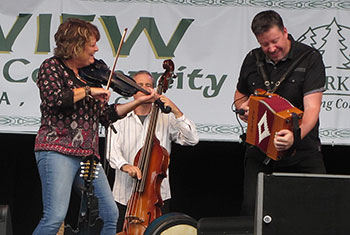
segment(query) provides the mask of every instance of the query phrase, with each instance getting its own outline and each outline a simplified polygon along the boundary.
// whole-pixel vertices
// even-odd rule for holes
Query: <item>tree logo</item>
[[[307,31],[296,40],[298,41],[307,44],[319,51],[322,55],[326,70],[326,81],[325,88],[327,92],[324,95],[350,96],[349,92],[350,90],[350,81],[348,72],[350,69],[350,48],[347,46],[350,45],[350,27],[338,23],[335,17],[334,17],[330,24],[316,27],[314,28],[309,27]]]
[[[307,44],[316,49],[322,54],[326,69],[333,68],[334,66],[334,62],[337,62],[338,66],[335,67],[338,69],[350,69],[350,48],[345,44],[350,44],[347,42],[347,38],[350,38],[350,27],[338,24],[335,17],[329,25],[325,25],[314,28],[309,27],[307,31],[296,40]],[[335,50],[336,47],[339,50]]]

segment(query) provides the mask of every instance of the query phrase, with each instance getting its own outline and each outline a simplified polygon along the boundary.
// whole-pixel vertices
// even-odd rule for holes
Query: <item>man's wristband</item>
[[[293,130],[294,141],[292,147],[291,145],[291,149],[296,149],[296,147],[300,145],[301,141],[301,129],[300,129],[298,121],[299,119],[298,115],[297,115],[294,113],[292,113],[292,118],[293,128],[292,132]]]
[[[299,128],[295,129],[297,130],[293,130],[294,141],[292,146],[291,147],[292,149],[296,149],[296,147],[300,145],[301,141],[301,129]]]
[[[299,121],[298,123],[299,118],[297,114],[293,113],[292,114],[292,129],[294,140],[292,145],[289,149],[285,150],[282,156],[283,157],[290,157],[295,155],[297,147],[300,146],[301,142],[301,130],[299,126]]]

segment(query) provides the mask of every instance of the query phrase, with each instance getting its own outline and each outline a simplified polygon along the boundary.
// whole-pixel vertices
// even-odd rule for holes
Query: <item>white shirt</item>
[[[141,122],[138,116],[134,112],[130,112],[126,117],[118,121],[113,124],[117,132],[116,135],[113,131],[109,131],[110,141],[112,143],[112,147],[109,152],[109,143],[107,143],[106,154],[112,168],[116,169],[115,174],[115,179],[112,192],[115,200],[121,204],[126,205],[132,193],[133,188],[133,184],[135,180],[126,173],[120,170],[124,164],[134,164],[134,159],[139,150],[143,147],[147,133],[151,114],[147,116],[143,124]],[[185,117],[185,115],[177,119],[176,118],[173,113],[166,114],[159,112],[157,121],[156,132],[156,136],[159,141],[161,146],[167,149],[169,156],[171,151],[171,140],[181,145],[194,145],[198,143],[199,139],[194,123]],[[170,199],[171,197],[169,181],[169,175],[167,169],[167,177],[163,179],[161,186],[161,196],[163,200]]]

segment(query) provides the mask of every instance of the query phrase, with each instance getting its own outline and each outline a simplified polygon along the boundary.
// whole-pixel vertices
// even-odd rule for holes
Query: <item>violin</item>
[[[112,72],[103,60],[97,60],[95,57],[94,63],[79,70],[79,75],[84,79],[89,82],[98,86],[102,85],[106,85],[108,90],[111,87],[114,91],[123,96],[130,97],[140,91],[149,96],[149,92],[138,85],[133,78],[130,77],[121,72],[114,72],[116,66],[117,60],[120,54],[121,48],[123,44],[125,36],[126,36],[127,28],[125,28],[116,54],[112,68]],[[171,108],[167,106],[158,98],[154,103],[165,113],[171,113]]]
[[[111,71],[103,60],[99,60],[95,59],[93,64],[80,69],[79,74],[81,76],[88,81],[94,84],[102,85],[100,84],[106,85],[106,89],[112,88],[117,93],[127,97],[130,97],[139,91],[143,92],[144,94],[149,95],[150,93],[137,85],[134,79],[126,75],[121,72],[114,72],[116,65],[124,40],[125,36],[126,36],[127,28],[125,28],[115,57],[113,65]]]
[[[101,59],[95,59],[94,63],[88,66],[84,67],[79,70],[79,75],[84,79],[89,82],[98,86],[103,85],[107,85],[111,71],[105,62]],[[111,81],[110,86],[115,92],[123,96],[130,97],[139,91],[143,92],[144,94],[149,95],[149,92],[138,85],[133,78],[123,73],[118,71],[119,72],[113,72]],[[162,112],[166,113],[170,113],[172,109],[168,106],[165,106],[163,102],[159,98],[154,102],[160,108]]]
[[[91,83],[99,85],[107,85],[111,71],[105,62],[101,59],[95,59],[93,64],[82,68],[79,70],[79,74],[82,78]],[[149,95],[150,93],[146,90],[139,86],[137,84],[134,79],[128,76],[121,72],[113,72],[111,81],[110,86],[114,91],[123,96],[130,97],[139,91],[143,92],[144,94]]]

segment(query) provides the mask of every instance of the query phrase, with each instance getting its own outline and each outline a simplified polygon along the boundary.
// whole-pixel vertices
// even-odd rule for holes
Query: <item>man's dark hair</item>
[[[277,12],[270,10],[267,11],[264,11],[257,14],[254,18],[251,25],[251,29],[255,35],[256,36],[266,32],[271,28],[276,25],[280,30],[284,30],[284,26],[283,21],[281,17]]]

